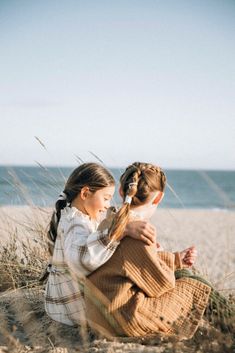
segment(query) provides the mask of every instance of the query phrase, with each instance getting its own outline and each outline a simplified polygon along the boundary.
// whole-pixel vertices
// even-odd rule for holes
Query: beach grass
[[[84,338],[79,329],[54,322],[45,314],[43,299],[44,288],[45,284],[39,283],[39,278],[48,261],[49,255],[47,248],[46,234],[50,217],[52,210],[30,206],[17,208],[2,208],[1,226],[4,236],[1,244],[0,297],[0,352],[90,352],[157,352],[232,352],[234,348],[234,331],[222,333],[204,322],[192,339],[185,341],[180,341],[175,337],[166,337],[159,335],[153,337],[131,338],[116,338],[108,340],[89,333]],[[180,212],[171,210],[176,218],[190,215],[193,223],[192,213],[185,210]],[[231,276],[230,282],[231,291],[227,290],[225,294],[233,301],[234,297],[232,288],[235,284]],[[169,218],[165,210],[160,210],[158,216],[162,218],[162,223],[159,228],[164,227],[164,220],[163,213]],[[159,231],[161,238],[165,235]],[[166,236],[169,229],[164,231]],[[220,286],[219,290],[223,291],[223,287]],[[169,239],[165,239],[169,246]],[[226,218],[226,213],[221,215]],[[175,226],[175,219],[172,226]]]

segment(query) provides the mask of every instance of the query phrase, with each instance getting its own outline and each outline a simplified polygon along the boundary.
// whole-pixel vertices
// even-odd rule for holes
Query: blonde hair
[[[129,217],[130,205],[137,206],[142,205],[148,202],[150,197],[151,197],[150,193],[158,191],[164,192],[166,184],[166,176],[161,168],[152,164],[136,162],[126,168],[125,172],[120,177],[121,190],[124,201],[123,206],[119,210],[114,218],[110,232],[110,237],[113,239],[118,240],[123,233],[128,222]],[[128,202],[126,198],[128,196],[132,202]]]

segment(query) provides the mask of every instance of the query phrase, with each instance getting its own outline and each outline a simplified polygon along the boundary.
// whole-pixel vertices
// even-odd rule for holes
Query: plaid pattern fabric
[[[58,233],[51,263],[50,272],[45,293],[45,308],[48,315],[53,319],[68,325],[79,325],[85,322],[85,307],[83,295],[83,286],[84,278],[89,274],[105,263],[112,255],[120,242],[110,240],[108,236],[108,225],[111,223],[106,220],[106,227],[98,227],[98,223],[90,220],[89,216],[84,214],[74,207],[67,207],[61,211],[61,218],[58,227]]]

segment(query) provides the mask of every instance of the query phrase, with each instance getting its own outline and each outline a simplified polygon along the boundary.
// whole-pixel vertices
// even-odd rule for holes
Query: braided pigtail
[[[57,236],[57,230],[61,215],[61,210],[65,208],[68,202],[68,197],[66,193],[64,192],[62,192],[57,200],[55,204],[55,208],[53,212],[49,226],[49,230],[47,234],[49,243],[49,251],[51,255],[52,255],[54,247],[54,244],[56,240]]]
[[[115,240],[119,240],[120,238],[123,234],[127,224],[128,223],[130,207],[132,200],[136,193],[138,188],[138,184],[140,172],[139,169],[133,166],[129,166],[131,167],[128,167],[125,173],[125,180],[121,178],[121,183],[124,184],[124,195],[123,193],[124,201],[123,206],[121,207],[115,216],[109,233],[111,239]]]
[[[155,172],[156,172],[156,176],[158,179],[159,183],[158,190],[164,192],[167,182],[167,179],[165,174],[163,170],[158,166],[154,166]]]
[[[135,207],[146,204],[150,201],[152,193],[159,191],[164,192],[166,184],[166,177],[164,173],[161,168],[152,164],[148,163],[135,162],[128,167],[127,168],[120,178],[121,190],[124,202],[122,207],[119,210],[115,216],[109,233],[111,238],[115,240],[119,240],[122,236],[129,219],[129,214],[131,206]]]

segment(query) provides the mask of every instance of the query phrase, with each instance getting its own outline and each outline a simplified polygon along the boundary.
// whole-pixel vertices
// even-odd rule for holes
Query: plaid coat
[[[110,240],[108,236],[108,230],[110,223],[104,220],[99,227],[97,222],[91,221],[89,217],[74,207],[66,207],[62,211],[57,233],[58,233],[51,263],[49,270],[50,274],[46,285],[45,296],[45,308],[48,315],[53,319],[62,323],[70,325],[82,324],[85,319],[85,307],[83,295],[83,283],[86,276],[106,262],[112,255],[120,242]]]

